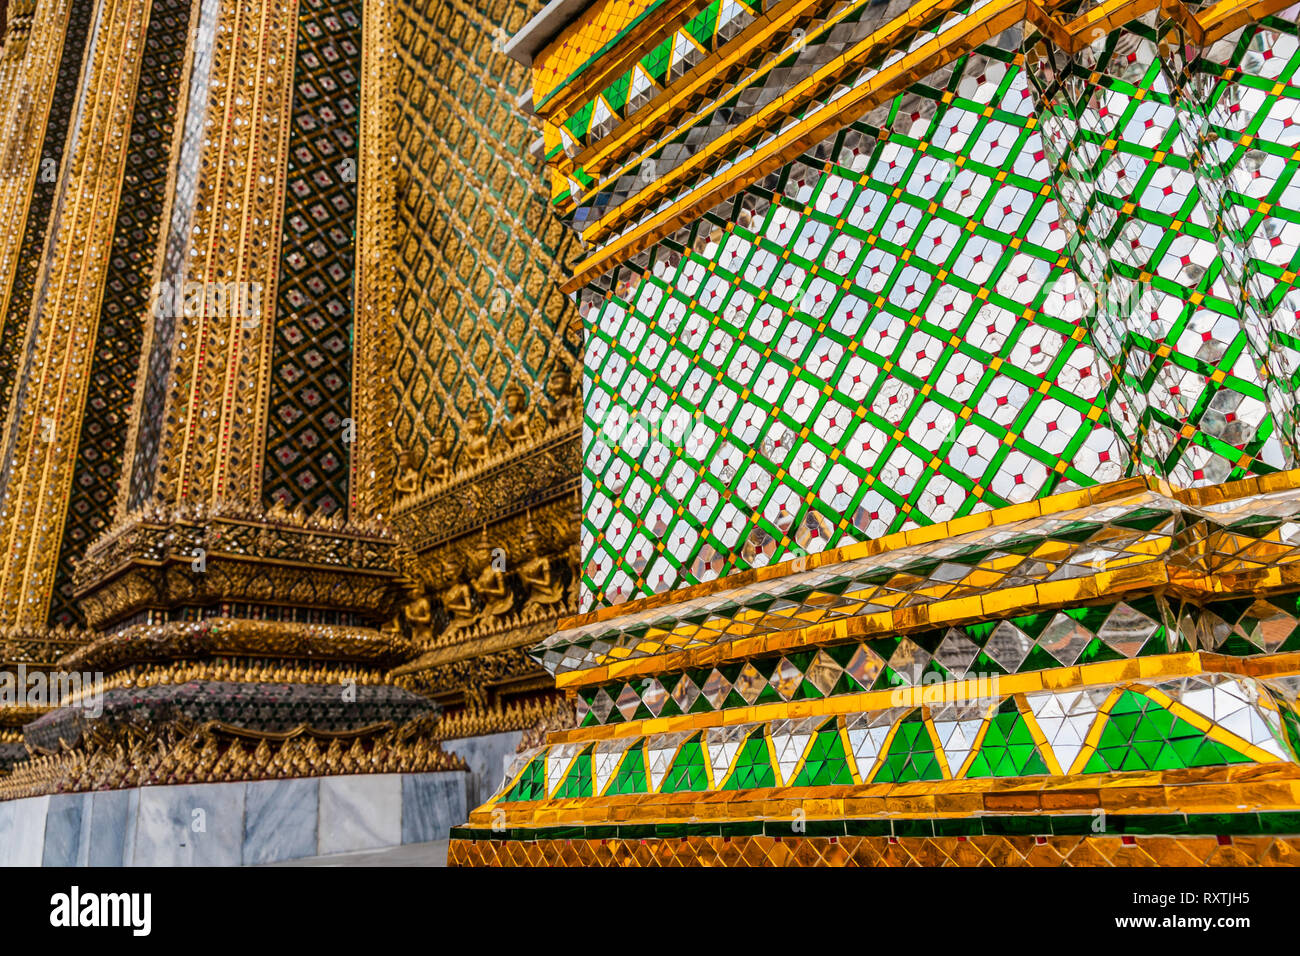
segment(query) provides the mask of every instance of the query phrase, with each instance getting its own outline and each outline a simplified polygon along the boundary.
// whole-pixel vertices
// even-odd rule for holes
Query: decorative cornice
[[[409,659],[417,650],[411,643],[393,632],[332,625],[261,621],[230,618],[215,618],[198,622],[172,622],[134,626],[100,638],[63,656],[57,663],[63,670],[112,672],[134,664],[157,663],[231,656],[302,661],[338,661],[384,667]]]
[[[457,632],[453,642],[428,650],[415,659],[394,669],[391,673],[394,677],[412,674],[465,660],[528,646],[554,632],[558,616],[540,612],[530,615],[526,612],[486,626],[476,625]]]
[[[43,626],[12,626],[0,630],[0,666],[9,667],[24,664],[31,666],[52,666],[59,658],[92,640],[96,636],[91,632],[77,629],[47,628]]]
[[[719,663],[777,651],[1003,619],[1020,614],[1161,593],[1170,599],[1195,603],[1300,586],[1300,544],[1287,529],[1300,509],[1294,502],[1300,469],[1181,493],[1156,479],[1130,479],[991,511],[724,578],[572,619],[533,651],[565,688]]]
[[[421,552],[505,518],[570,495],[578,488],[581,463],[581,431],[576,426],[563,429],[553,428],[534,445],[516,453],[506,453],[485,462],[482,466],[455,476],[449,481],[398,502],[390,519],[393,530],[410,550]]]
[[[88,624],[98,629],[146,610],[164,610],[227,602],[290,606],[358,614],[378,622],[391,613],[398,573],[393,569],[395,546],[390,537],[374,524],[345,525],[340,518],[295,521],[290,515],[275,523],[191,511],[168,523],[145,515],[121,524],[93,544],[74,574],[74,590]]]
[[[434,738],[441,741],[520,730],[527,731],[523,742],[535,747],[533,740],[548,730],[573,726],[575,719],[572,705],[561,696],[551,695],[540,698],[508,701],[485,709],[465,708],[441,717],[434,729]]]
[[[365,773],[420,773],[467,769],[462,757],[444,752],[427,732],[433,719],[422,718],[395,729],[389,723],[344,734],[325,734],[304,725],[282,733],[256,733],[212,721],[197,726],[183,722],[156,725],[146,720],[93,732],[87,746],[25,761],[0,781],[0,800],[36,795],[168,784],[224,782]]]
[[[229,732],[263,737],[292,736],[306,728],[321,736],[363,735],[438,713],[435,703],[404,688],[391,685],[332,686],[327,684],[248,683],[241,681],[192,681],[182,684],[96,690],[95,711],[69,701],[23,726],[24,741],[33,752],[51,754],[63,747],[75,747],[95,733],[140,720],[144,713],[155,723],[186,721],[198,723],[214,720]]]

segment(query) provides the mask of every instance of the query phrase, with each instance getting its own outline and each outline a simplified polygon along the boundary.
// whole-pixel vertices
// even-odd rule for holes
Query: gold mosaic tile
[[[1214,838],[1176,837],[1116,837],[1110,836],[1025,838],[995,837],[896,839],[884,837],[798,838],[753,837],[692,837],[633,841],[551,840],[529,843],[453,840],[447,857],[450,866],[918,866],[1173,866],[1206,867],[1254,865],[1300,865],[1300,837],[1234,838],[1227,845]]]

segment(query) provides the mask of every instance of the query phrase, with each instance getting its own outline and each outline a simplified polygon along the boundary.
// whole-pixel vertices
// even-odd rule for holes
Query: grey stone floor
[[[442,867],[446,865],[448,841],[436,841],[426,843],[402,845],[385,849],[336,854],[299,859],[266,865],[279,867],[310,866],[419,867],[423,866]]]

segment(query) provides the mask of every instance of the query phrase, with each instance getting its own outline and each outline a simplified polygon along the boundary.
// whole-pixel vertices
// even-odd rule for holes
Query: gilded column
[[[349,459],[363,417],[383,399],[382,344],[374,354],[384,284],[368,282],[357,337],[366,347],[366,399],[352,411],[353,316],[359,158],[371,173],[383,152],[382,139],[360,156],[362,73],[382,79],[382,9],[371,11],[376,30],[364,69],[362,7],[313,1],[205,3],[199,20],[184,127],[176,150],[175,191],[152,316],[145,337],[126,448],[128,471],[119,486],[114,524],[90,544],[72,589],[90,625],[99,629],[218,616],[300,622],[308,617],[344,625],[376,625],[387,618],[392,597],[391,543],[375,511],[349,516]],[[367,180],[366,213],[382,227],[385,208],[383,171]],[[362,275],[382,268],[382,237],[367,227],[360,241],[371,244]],[[382,109],[366,121],[382,127]]]
[[[93,6],[92,0],[53,0],[39,5],[32,0],[20,0],[10,6],[0,66],[0,220],[10,225],[0,237],[0,407],[6,410],[34,296],[37,271],[46,242],[51,209],[60,178],[65,143],[82,65]]]
[[[355,270],[359,160],[368,172],[365,214],[382,226],[392,194],[391,149],[380,134],[361,155],[362,73],[374,113],[366,126],[383,128],[384,12],[376,6],[363,57],[363,4],[295,0],[111,0],[98,25],[70,179],[41,316],[79,317],[36,351],[43,364],[22,380],[28,393],[10,490],[21,506],[11,527],[37,532],[9,549],[3,578],[24,621],[43,622],[53,583],[59,583],[51,623],[80,618],[93,633],[56,661],[62,671],[105,674],[104,715],[92,725],[67,701],[21,726],[22,741],[31,753],[0,786],[0,796],[169,782],[362,772],[420,772],[457,766],[424,733],[438,708],[424,697],[388,682],[388,671],[414,657],[415,647],[390,622],[396,594],[392,539],[375,511],[349,516],[353,394]],[[363,406],[382,415],[385,359],[368,351]],[[379,282],[356,331],[369,350],[381,336],[385,290]],[[92,407],[78,392],[65,425],[56,411],[72,386],[88,376],[96,382]],[[383,238],[366,229],[364,276],[383,268]],[[133,162],[152,139],[162,166]],[[108,54],[119,48],[137,57],[124,68]],[[136,76],[140,49],[149,51],[149,75]],[[126,183],[121,195],[82,187]],[[144,232],[133,248],[118,241]]]
[[[297,3],[223,3],[212,41],[209,94],[201,144],[194,145],[204,158],[187,237],[188,250],[162,278],[173,287],[190,283],[248,289],[262,304],[275,286],[295,36]],[[130,506],[144,505],[137,490],[151,484],[154,499],[171,504],[239,499],[250,504],[258,472],[259,425],[264,426],[264,405],[273,324],[235,309],[214,309],[179,309],[171,336],[171,370],[163,374],[167,413],[160,415],[146,403],[144,414],[159,418],[158,461],[135,464],[154,473],[132,477],[137,484]]]
[[[6,480],[2,523],[6,554],[0,574],[0,618],[7,622],[43,623],[50,596],[81,417],[89,383],[89,369],[128,140],[127,133],[149,14],[146,0],[107,0],[100,9],[70,138],[67,169],[63,170],[46,257],[42,262],[32,314],[34,327],[23,355],[22,378],[4,440]]]
[[[349,442],[349,510],[363,519],[387,512],[393,469],[391,442],[396,397],[393,374],[396,349],[395,322],[398,281],[396,266],[396,191],[397,179],[395,75],[392,3],[382,0],[364,5],[363,70],[361,81],[361,145],[359,171],[352,396],[353,441]]]

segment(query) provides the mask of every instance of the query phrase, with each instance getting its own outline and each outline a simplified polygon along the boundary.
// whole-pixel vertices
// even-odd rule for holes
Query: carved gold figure
[[[502,432],[510,448],[521,448],[530,438],[531,417],[526,408],[526,397],[524,391],[517,383],[512,381],[507,387],[505,392],[506,404],[509,416],[502,426]]]
[[[466,419],[466,439],[462,448],[461,457],[461,464],[463,469],[472,469],[485,461],[488,455],[489,445],[486,433],[487,419],[481,409],[475,408]]]
[[[442,604],[450,619],[440,636],[441,641],[449,640],[457,631],[472,624],[476,617],[474,609],[474,593],[469,584],[458,578],[458,569],[444,560],[443,565],[446,576],[454,582],[441,593]]]
[[[393,482],[395,490],[400,494],[412,494],[419,490],[420,482],[419,471],[414,466],[413,454],[408,450],[403,450],[398,457],[397,469]]]
[[[523,608],[524,613],[548,609],[564,601],[564,585],[555,572],[556,561],[554,557],[541,554],[541,537],[529,515],[523,545],[523,554],[529,558],[519,569],[520,580],[529,588],[529,596]]]
[[[474,583],[475,590],[483,600],[483,608],[479,619],[481,623],[489,623],[513,610],[515,598],[507,583],[502,556],[489,549],[485,528],[478,551],[479,560],[483,562],[481,569]]]
[[[422,583],[417,585],[412,594],[413,599],[403,610],[403,616],[412,629],[412,638],[417,645],[424,647],[432,642],[432,633],[433,609],[427,586]]]
[[[574,396],[574,377],[567,365],[561,364],[555,368],[551,378],[549,392],[553,400],[548,411],[548,419],[551,425],[558,427],[570,422],[578,414],[579,405]]]
[[[443,437],[437,436],[431,440],[429,447],[429,459],[428,472],[431,482],[436,485],[444,482],[450,479],[452,474],[451,464],[447,456],[447,443]]]

